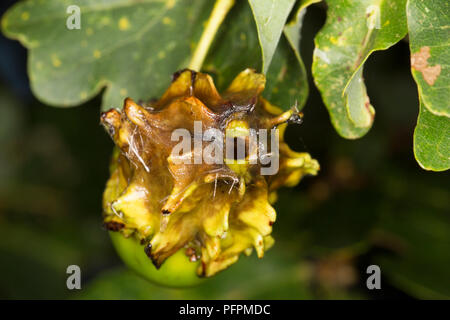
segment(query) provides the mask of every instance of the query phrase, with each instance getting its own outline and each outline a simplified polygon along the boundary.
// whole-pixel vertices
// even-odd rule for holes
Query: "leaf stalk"
[[[189,69],[196,71],[200,71],[203,64],[205,58],[219,27],[223,21],[225,17],[235,2],[235,0],[217,0],[212,11],[202,35],[193,55],[189,65]]]

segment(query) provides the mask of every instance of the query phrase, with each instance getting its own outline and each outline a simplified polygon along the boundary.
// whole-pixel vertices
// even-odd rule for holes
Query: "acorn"
[[[294,186],[306,175],[316,175],[320,166],[309,154],[292,151],[282,139],[287,123],[299,123],[302,116],[295,107],[284,112],[261,97],[265,84],[265,76],[250,69],[243,70],[232,82],[221,96],[209,75],[185,69],[174,74],[172,83],[159,100],[139,104],[127,97],[122,110],[112,109],[101,114],[101,122],[116,145],[110,167],[110,175],[103,197],[103,214],[105,227],[112,232],[113,241],[125,262],[138,272],[154,281],[172,286],[192,285],[201,277],[210,277],[234,264],[242,253],[250,255],[254,248],[259,259],[273,245],[272,228],[277,215],[271,204],[276,198],[276,190],[283,186]],[[196,275],[187,280],[173,279],[166,281],[170,275],[158,276],[175,256],[179,266]],[[153,264],[147,271],[142,271],[144,263]],[[132,247],[123,245],[123,241],[133,241]],[[137,249],[131,256],[128,251]]]

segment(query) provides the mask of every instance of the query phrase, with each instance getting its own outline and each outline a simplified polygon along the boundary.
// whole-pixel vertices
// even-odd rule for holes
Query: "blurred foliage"
[[[3,236],[0,245],[0,298],[139,299],[259,299],[341,299],[414,297],[419,298],[450,298],[450,181],[448,172],[436,173],[423,171],[414,160],[411,148],[418,110],[410,107],[418,105],[415,83],[410,76],[408,43],[403,40],[386,52],[374,53],[366,62],[364,72],[368,93],[377,109],[377,119],[372,130],[359,141],[347,141],[337,136],[332,126],[322,120],[328,115],[317,91],[309,80],[312,89],[305,108],[305,122],[300,126],[290,126],[287,131],[287,141],[296,150],[309,152],[321,162],[322,170],[317,178],[306,178],[297,188],[281,190],[277,206],[278,217],[274,229],[275,245],[261,261],[254,257],[242,257],[236,265],[195,288],[179,290],[156,287],[126,270],[114,253],[107,234],[101,227],[101,194],[108,175],[108,165],[112,143],[98,123],[100,96],[78,108],[61,110],[43,105],[22,89],[28,80],[15,76],[23,71],[26,62],[25,51],[17,44],[0,37],[1,57],[9,62],[0,64],[0,141],[2,148],[0,155],[0,231]],[[312,62],[313,36],[325,22],[325,12],[321,6],[312,6],[306,13],[301,48],[305,64],[309,69]],[[369,264],[379,264],[382,274],[382,291],[368,291],[365,285],[366,269]],[[80,265],[82,272],[82,291],[69,291],[66,287],[66,267],[72,264]]]

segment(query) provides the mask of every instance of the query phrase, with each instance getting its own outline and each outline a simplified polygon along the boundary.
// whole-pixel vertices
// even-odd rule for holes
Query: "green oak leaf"
[[[418,85],[420,96],[426,108],[436,115],[440,115],[450,117],[450,19],[448,15],[450,12],[450,1],[434,0],[423,1],[413,0],[409,0],[407,7],[407,15],[412,63],[412,73],[414,78]]]
[[[320,2],[322,0],[302,0],[294,18],[289,23],[285,25],[283,32],[290,45],[293,49],[296,57],[300,66],[300,76],[302,80],[301,87],[303,94],[304,99],[297,102],[299,107],[303,107],[307,97],[309,91],[309,87],[307,79],[307,72],[301,56],[300,51],[301,32],[303,25],[303,20],[306,13],[306,8],[312,4]]]
[[[307,75],[302,66],[303,62],[299,60],[286,37],[282,37],[269,69],[266,75],[267,79],[266,88],[263,94],[264,97],[274,104],[285,110],[286,110],[295,105],[300,111],[306,103],[309,91],[308,86]]]
[[[443,171],[450,168],[450,120],[448,117],[435,115],[424,106],[423,102],[421,102],[419,116],[416,128],[414,134],[414,151],[416,159],[418,162],[424,169],[438,171]]]
[[[421,103],[418,122],[414,134],[414,151],[417,161],[424,169],[438,171],[450,169],[450,87],[449,67],[450,63],[449,44],[450,21],[447,15],[441,14],[450,11],[450,3],[446,1],[432,0],[426,2],[414,0],[409,0],[407,6],[407,15],[411,54],[411,66],[412,74],[417,84]]]
[[[304,15],[306,14],[306,10],[309,5],[323,1],[321,0],[302,0],[294,18],[290,22],[286,24],[283,31],[285,35],[289,41],[295,52],[300,61],[301,60],[300,55],[300,49],[301,31],[303,24]]]
[[[249,4],[244,1],[239,1],[234,6],[218,32],[203,66],[203,70],[215,76],[216,84],[220,90],[224,90],[236,75],[245,68],[251,68],[261,71],[262,57],[258,42],[258,35]],[[308,85],[306,75],[302,68],[302,62],[292,49],[287,38],[282,36],[266,75],[267,79],[266,88],[263,93],[264,97],[274,104],[285,110],[296,104],[300,110],[306,101],[308,93]]]
[[[265,74],[267,72],[276,49],[288,16],[292,9],[295,3],[295,0],[248,0],[252,9],[257,28],[259,40],[262,52],[262,70]]]
[[[122,107],[123,99],[128,96],[144,100],[160,96],[170,83],[170,75],[178,69],[186,67],[196,38],[201,32],[203,23],[211,11],[213,2],[206,0],[112,0],[108,1],[88,0],[59,1],[42,0],[40,1],[23,1],[12,7],[4,16],[2,22],[3,31],[8,37],[20,40],[29,50],[28,67],[32,90],[39,99],[48,104],[56,106],[75,106],[91,98],[105,88],[102,106],[103,111],[112,107]],[[70,15],[66,11],[69,4],[79,6],[81,14],[81,29],[68,30],[66,22]]]
[[[385,50],[402,39],[407,33],[405,8],[406,0],[391,1],[383,0],[328,0],[328,15],[326,23],[322,30],[316,35],[314,55],[312,70],[315,82],[321,93],[325,104],[330,114],[331,120],[338,133],[345,138],[354,139],[363,136],[371,127],[375,113],[368,97],[363,79],[363,64],[373,51]]]

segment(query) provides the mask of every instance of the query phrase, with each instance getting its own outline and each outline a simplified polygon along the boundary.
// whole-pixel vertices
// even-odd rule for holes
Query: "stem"
[[[203,32],[199,42],[196,48],[190,63],[189,68],[195,71],[200,71],[207,53],[213,40],[216,33],[220,25],[223,21],[225,17],[233,5],[235,0],[217,0],[215,4],[211,14],[207,22],[206,28]]]

